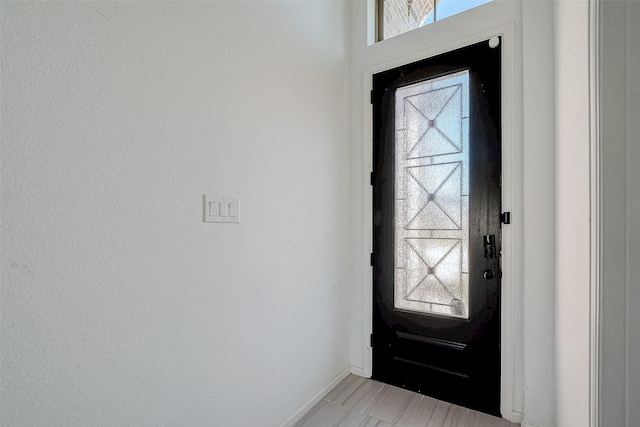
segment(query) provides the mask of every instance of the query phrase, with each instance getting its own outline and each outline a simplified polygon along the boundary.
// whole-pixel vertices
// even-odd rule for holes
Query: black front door
[[[373,206],[373,378],[491,414],[500,415],[500,322],[501,184],[501,54],[499,37],[374,75],[372,92],[374,137]]]

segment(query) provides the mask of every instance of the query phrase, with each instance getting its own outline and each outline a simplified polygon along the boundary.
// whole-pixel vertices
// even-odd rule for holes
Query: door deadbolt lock
[[[495,278],[495,274],[493,270],[485,270],[483,274],[483,278],[489,280],[491,280]]]
[[[483,238],[483,244],[485,252],[485,258],[496,258],[496,254],[495,235],[484,235]]]

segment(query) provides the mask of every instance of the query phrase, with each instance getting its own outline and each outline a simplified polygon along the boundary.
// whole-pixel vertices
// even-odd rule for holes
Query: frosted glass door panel
[[[395,129],[396,133],[395,156],[395,269],[394,308],[402,310],[464,318],[468,317],[469,286],[468,281],[469,201],[468,93],[469,71],[463,71],[397,89],[395,93]]]

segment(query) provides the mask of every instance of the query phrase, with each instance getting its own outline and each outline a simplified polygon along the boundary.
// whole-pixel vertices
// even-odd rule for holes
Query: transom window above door
[[[489,2],[492,0],[377,0],[377,40],[381,41],[445,18]]]

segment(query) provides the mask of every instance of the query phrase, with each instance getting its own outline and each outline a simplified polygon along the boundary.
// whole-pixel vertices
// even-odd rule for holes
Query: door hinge
[[[372,253],[370,253],[370,265],[373,266],[374,264],[374,254]]]
[[[373,186],[374,184],[374,174],[373,170],[370,174],[370,185]]]
[[[372,89],[370,92],[370,103],[373,104],[374,104],[374,92]]]
[[[511,213],[509,212],[503,212],[500,216],[500,220],[502,224],[510,224],[511,222]]]
[[[370,348],[373,348],[374,346],[374,341],[373,334],[370,334]]]

